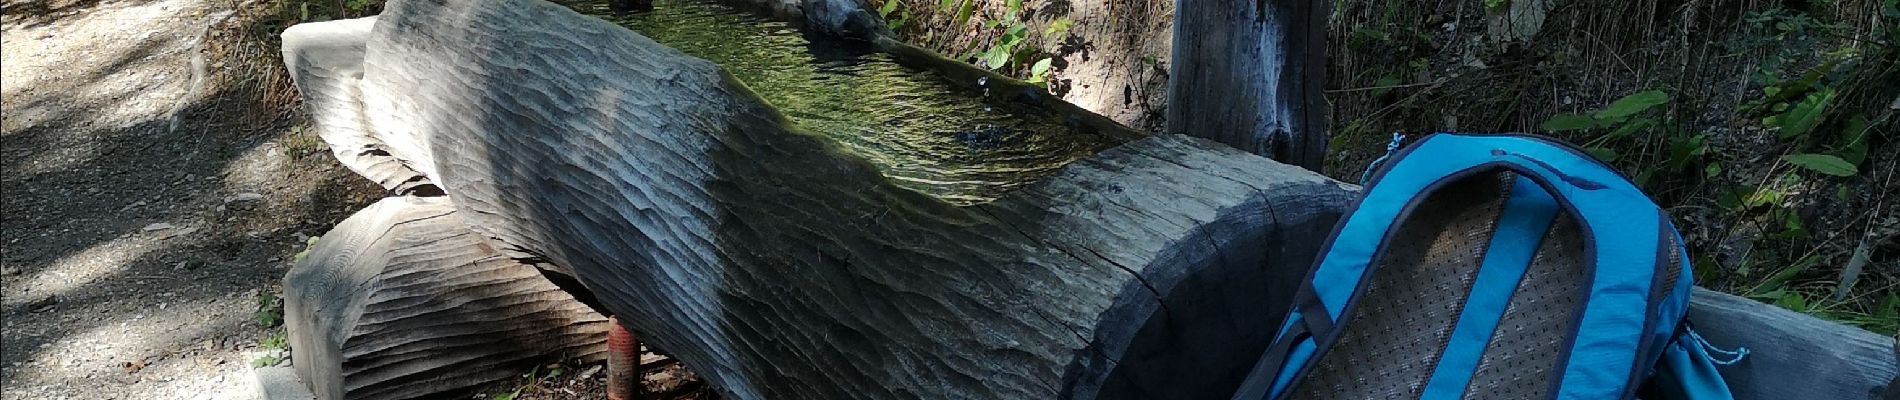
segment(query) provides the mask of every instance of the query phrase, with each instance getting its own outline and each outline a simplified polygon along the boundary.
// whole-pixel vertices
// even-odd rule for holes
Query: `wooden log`
[[[1174,31],[1165,132],[1204,137],[1286,163],[1317,171],[1323,167],[1328,139],[1323,95],[1328,1],[1304,0],[1176,0]]]
[[[1697,288],[1692,297],[1688,317],[1698,332],[1716,346],[1730,350],[1747,348],[1748,354],[1735,364],[1717,367],[1737,399],[1894,399],[1900,390],[1900,352],[1895,339],[1732,295]]]
[[[1179,136],[1148,138],[1106,152],[992,203],[962,207],[895,185],[860,156],[819,135],[801,131],[714,65],[666,48],[619,27],[536,0],[400,0],[389,3],[368,40],[363,81],[368,109],[384,111],[372,125],[385,142],[428,142],[427,160],[406,160],[442,185],[473,229],[508,246],[564,266],[646,341],[665,349],[732,398],[1085,398],[1154,395],[1225,397],[1264,348],[1297,280],[1354,189],[1342,183],[1205,140]]]
[[[368,33],[375,20],[371,17],[326,24],[305,24],[292,27],[282,34],[282,56],[307,108],[329,110],[336,112],[312,113],[312,124],[341,164],[398,195],[416,194],[427,195],[440,194],[440,190],[425,175],[403,162],[398,154],[405,149],[392,147],[371,133],[369,114],[363,108],[363,94],[361,90],[362,58]]]
[[[547,280],[536,267],[515,262],[488,247],[483,239],[469,231],[446,198],[391,197],[358,212],[324,235],[285,278],[285,312],[294,368],[319,399],[405,399],[452,393],[485,383],[508,379],[536,365],[571,360],[594,362],[604,360],[607,319]]]

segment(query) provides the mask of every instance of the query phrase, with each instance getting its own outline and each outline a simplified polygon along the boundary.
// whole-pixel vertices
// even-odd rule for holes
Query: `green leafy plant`
[[[287,335],[287,333],[280,331],[264,339],[264,341],[260,344],[262,348],[269,350],[285,350],[289,349]]]
[[[1485,5],[1487,10],[1493,12],[1500,12],[1506,9],[1510,4],[1510,0],[1485,0]]]
[[[281,299],[271,292],[267,290],[260,290],[256,296],[257,308],[254,312],[254,319],[260,327],[265,329],[274,328],[282,324],[283,320],[283,305]]]
[[[262,368],[275,366],[283,362],[285,358],[278,355],[267,355],[252,360],[250,365],[254,368]]]
[[[1770,72],[1759,80],[1763,81],[1762,98],[1743,105],[1743,114],[1761,116],[1761,127],[1775,130],[1778,139],[1807,152],[1783,156],[1782,160],[1808,171],[1834,177],[1854,176],[1859,174],[1859,165],[1866,160],[1871,122],[1866,114],[1844,115],[1837,110],[1843,95],[1835,86],[1845,84],[1832,77],[1858,62],[1858,54],[1850,49],[1829,54],[1826,61],[1788,79],[1778,79]]]
[[[1073,21],[1067,18],[1061,18],[1051,22],[1044,30],[1043,35],[1047,38],[1058,41],[1066,39],[1069,31],[1072,27]]]
[[[992,44],[982,51],[969,54],[978,65],[991,70],[1010,72],[1020,71],[1027,66],[1026,82],[1046,86],[1055,70],[1054,59],[1030,45],[1031,36],[1038,33],[1030,31],[1028,24],[1022,19],[1023,5],[1022,0],[1006,0],[1001,16],[985,14],[981,27],[1000,33]],[[1063,18],[1052,21],[1039,33],[1045,41],[1065,41],[1074,21]],[[972,1],[944,0],[943,5],[960,4],[968,8]],[[961,25],[966,17],[960,8],[956,24]]]
[[[1026,82],[1040,84],[1045,83],[1052,66],[1053,58],[1043,58],[1031,66],[1030,75]]]
[[[893,31],[901,29],[908,24],[912,16],[909,10],[903,7],[902,0],[885,0],[884,4],[878,9],[879,15],[883,20],[887,21],[887,27]],[[895,14],[896,18],[892,18]]]
[[[1857,166],[1837,156],[1822,154],[1796,154],[1781,157],[1784,161],[1811,171],[1827,175],[1840,177],[1853,176],[1859,173]]]
[[[1017,58],[1017,52],[1028,40],[1028,27],[1019,17],[1022,7],[1021,0],[1010,0],[1005,4],[1006,8],[1004,14],[998,18],[988,19],[984,23],[985,28],[994,30],[1000,29],[1002,34],[989,49],[980,55],[979,59],[987,68],[1000,70],[1010,66]]]
[[[1601,130],[1606,132],[1589,140],[1584,146],[1592,155],[1607,162],[1613,162],[1620,158],[1619,152],[1605,145],[1615,140],[1626,138],[1659,126],[1657,119],[1638,115],[1670,101],[1670,96],[1662,90],[1647,90],[1619,98],[1601,110],[1586,114],[1560,114],[1552,117],[1541,125],[1544,130],[1554,132],[1585,130]],[[1689,153],[1684,158],[1695,155],[1701,139],[1693,138],[1682,143]]]

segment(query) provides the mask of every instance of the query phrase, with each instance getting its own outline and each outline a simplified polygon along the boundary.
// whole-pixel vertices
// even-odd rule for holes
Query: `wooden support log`
[[[319,399],[404,399],[446,394],[488,382],[508,379],[533,366],[569,360],[604,361],[607,320],[550,282],[537,268],[513,261],[490,248],[463,224],[446,198],[391,197],[378,202],[348,218],[322,237],[285,278],[286,317],[294,368]]]
[[[427,142],[426,160],[408,160],[442,185],[470,225],[486,236],[564,267],[647,341],[668,351],[731,398],[1086,398],[1155,395],[1225,397],[1264,347],[1295,283],[1354,189],[1349,185],[1200,139],[1172,135],[1141,140],[1098,155],[993,203],[962,207],[895,185],[854,152],[796,127],[715,66],[666,48],[619,27],[536,0],[401,0],[390,3],[368,39],[363,84],[370,110],[386,110],[372,126],[385,142]]]
[[[1176,0],[1174,31],[1165,132],[1209,138],[1255,154],[1316,171],[1323,167],[1328,139],[1323,95],[1328,1],[1310,0]]]
[[[440,194],[440,190],[422,173],[404,162],[403,151],[415,151],[413,147],[393,147],[372,134],[371,112],[361,108],[364,104],[361,87],[362,59],[368,34],[376,19],[372,17],[322,24],[295,25],[283,34],[282,56],[307,108],[336,111],[312,114],[312,124],[341,164],[398,195],[416,194],[429,195]]]
[[[1900,397],[1900,352],[1895,339],[1732,295],[1696,288],[1688,317],[1698,332],[1716,346],[1731,350],[1745,348],[1749,351],[1738,363],[1717,367],[1737,399],[1892,399]]]

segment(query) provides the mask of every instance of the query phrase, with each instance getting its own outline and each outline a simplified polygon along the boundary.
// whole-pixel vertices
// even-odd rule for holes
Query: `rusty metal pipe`
[[[616,317],[609,317],[608,345],[606,387],[608,400],[646,400],[644,385],[641,378],[640,345],[638,341],[625,326],[619,323]]]

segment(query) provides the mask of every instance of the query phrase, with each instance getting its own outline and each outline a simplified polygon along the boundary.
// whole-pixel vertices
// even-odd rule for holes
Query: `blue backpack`
[[[1272,344],[1243,383],[1235,399],[1621,399],[1634,397],[1643,381],[1651,381],[1644,398],[1730,399],[1705,345],[1684,323],[1693,277],[1679,236],[1666,214],[1626,178],[1572,146],[1530,135],[1436,134],[1392,154],[1372,173],[1362,197],[1338,224],[1298,293]]]

